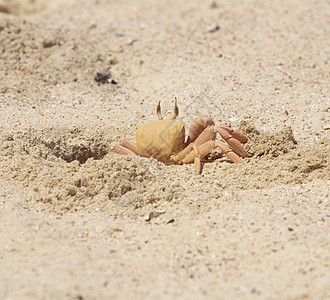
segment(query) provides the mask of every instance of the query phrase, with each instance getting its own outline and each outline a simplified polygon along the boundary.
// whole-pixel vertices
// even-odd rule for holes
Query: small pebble
[[[219,25],[215,23],[216,24],[213,24],[206,28],[206,32],[210,32],[211,33],[216,31],[220,29],[220,26]]]
[[[118,60],[116,58],[112,57],[111,56],[108,60],[108,62],[110,65],[114,65],[118,63]]]
[[[95,81],[101,83],[107,83],[109,78],[110,78],[111,74],[110,74],[109,70],[106,70],[102,72],[98,72],[94,78]]]
[[[133,45],[134,42],[136,42],[136,39],[132,39],[130,37],[127,41],[128,46],[129,45]]]
[[[165,211],[153,211],[149,213],[149,214],[145,219],[146,221],[150,221],[151,219],[159,216],[160,215],[165,213]]]
[[[170,220],[165,224],[170,224],[175,222],[175,219],[172,219]]]
[[[216,1],[212,1],[210,5],[210,9],[211,8],[213,9],[218,8],[218,3]]]
[[[121,205],[125,206],[129,206],[132,205],[133,201],[134,200],[128,197],[125,197],[125,198],[121,200]]]

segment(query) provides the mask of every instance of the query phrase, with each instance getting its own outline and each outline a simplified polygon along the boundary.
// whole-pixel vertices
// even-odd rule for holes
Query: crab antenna
[[[157,111],[158,119],[160,120],[164,119],[163,118],[161,114],[161,109],[160,102],[162,101],[159,100],[157,107]]]
[[[175,118],[177,117],[179,113],[179,109],[177,105],[177,99],[175,96],[175,104],[174,113],[172,117],[171,116],[172,121],[173,119],[177,119]]]

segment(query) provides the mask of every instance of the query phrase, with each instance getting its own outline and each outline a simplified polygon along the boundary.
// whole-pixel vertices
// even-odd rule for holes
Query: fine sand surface
[[[0,0],[0,299],[298,299],[330,299],[329,158],[330,106],[330,2],[326,0],[243,1],[131,0]],[[163,115],[169,118],[174,108],[174,96],[178,99],[180,118],[188,127],[196,116],[210,115],[217,123],[224,123],[244,133],[249,139],[245,147],[249,154],[242,164],[233,164],[217,150],[206,157],[202,175],[195,174],[194,165],[165,165],[153,159],[131,156],[104,156],[124,137],[134,142],[138,125],[156,120],[157,100],[162,100]]]

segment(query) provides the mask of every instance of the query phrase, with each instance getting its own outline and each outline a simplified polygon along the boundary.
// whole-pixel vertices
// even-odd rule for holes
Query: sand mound
[[[248,143],[246,143],[245,147],[250,157],[263,157],[265,156],[271,158],[277,157],[283,154],[287,153],[291,150],[296,148],[295,146],[297,143],[293,135],[292,128],[290,127],[286,127],[281,130],[274,133],[270,133],[264,132],[258,130],[251,124],[243,120],[240,125],[239,130],[243,133],[248,137]]]
[[[25,132],[3,133],[1,141],[2,165],[1,170],[4,177],[20,181],[26,189],[26,194],[30,197],[30,201],[37,202],[41,205],[39,209],[45,209],[57,213],[62,213],[66,211],[74,211],[82,209],[91,210],[108,208],[110,201],[125,206],[138,207],[162,199],[171,199],[171,194],[154,189],[156,177],[150,169],[157,169],[159,163],[153,160],[131,157],[110,157],[106,159],[102,159],[109,150],[107,141],[102,139],[104,135],[95,132],[91,135],[91,130],[73,129],[48,129],[38,131],[30,129]]]
[[[108,151],[111,143],[102,132],[87,128],[48,128],[41,130],[30,129],[23,132],[1,130],[1,172],[3,177],[20,182],[24,186],[28,201],[35,208],[61,214],[69,211],[88,210],[106,210],[111,211],[113,206],[136,208],[141,208],[149,204],[175,199],[183,199],[190,196],[190,188],[184,190],[180,187],[184,185],[192,186],[194,181],[199,187],[196,196],[205,191],[212,197],[220,197],[227,188],[238,190],[269,188],[279,184],[301,184],[316,178],[328,179],[330,174],[327,160],[326,143],[304,148],[297,144],[289,127],[271,134],[259,131],[251,124],[241,123],[241,130],[250,138],[246,146],[251,156],[244,165],[234,165],[220,154],[216,159],[206,160],[202,176],[196,174],[192,165],[184,166],[166,166],[153,159],[127,156],[111,156],[104,158]],[[181,174],[188,170],[189,177]],[[217,178],[223,178],[220,182]]]

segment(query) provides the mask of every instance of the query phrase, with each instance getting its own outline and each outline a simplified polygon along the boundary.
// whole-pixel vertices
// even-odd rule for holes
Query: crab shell
[[[138,152],[139,155],[145,157],[152,157],[162,162],[166,163],[170,163],[170,155],[179,153],[185,146],[185,130],[184,123],[180,121],[172,120],[159,120],[154,122],[140,125],[136,132],[136,137]]]

